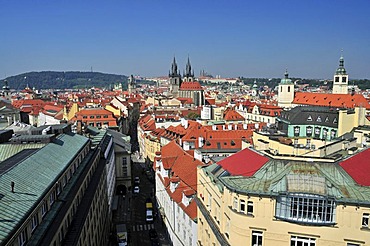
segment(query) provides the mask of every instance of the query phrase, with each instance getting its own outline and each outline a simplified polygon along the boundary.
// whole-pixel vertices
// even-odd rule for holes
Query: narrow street
[[[159,212],[156,207],[154,183],[154,178],[148,179],[152,173],[147,173],[145,167],[145,163],[138,160],[133,154],[132,163],[132,173],[133,181],[135,177],[139,177],[140,182],[139,185],[139,193],[134,195],[133,190],[135,185],[134,181],[131,189],[126,196],[119,199],[119,204],[117,213],[114,219],[116,224],[120,224],[123,223],[127,225],[128,237],[128,245],[142,246],[149,245],[161,245],[168,246],[172,245],[168,238],[166,228],[162,222]],[[148,198],[153,202],[154,216],[154,223],[146,223],[146,202]],[[149,230],[153,229],[157,232],[158,238],[157,243],[153,240],[150,239]]]

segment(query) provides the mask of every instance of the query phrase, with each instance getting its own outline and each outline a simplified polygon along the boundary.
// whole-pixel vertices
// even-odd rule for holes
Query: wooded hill
[[[88,88],[95,87],[111,89],[115,84],[121,83],[125,89],[127,86],[127,76],[121,75],[109,74],[97,72],[81,72],[71,71],[65,72],[45,71],[40,72],[30,72],[6,78],[8,82],[10,89],[23,90],[27,85],[31,88],[40,89],[45,89]]]

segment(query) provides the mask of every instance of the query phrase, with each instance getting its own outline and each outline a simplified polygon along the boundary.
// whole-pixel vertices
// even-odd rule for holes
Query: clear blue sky
[[[332,78],[333,74],[338,66],[341,49],[344,49],[345,66],[351,78],[370,78],[370,0],[274,0],[269,1],[225,0],[110,0],[102,1],[87,0],[81,1],[75,0],[0,0],[0,79],[9,76],[31,71],[90,71],[91,67],[96,71],[116,74],[150,76],[167,75],[175,54],[180,70],[184,70],[188,54],[197,76],[202,68],[212,74],[227,77],[282,77],[287,67],[291,77],[316,78]]]

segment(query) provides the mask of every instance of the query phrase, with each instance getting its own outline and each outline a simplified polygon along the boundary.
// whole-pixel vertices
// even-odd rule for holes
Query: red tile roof
[[[228,171],[231,175],[252,176],[270,159],[262,155],[247,148],[240,151],[239,152],[228,157],[217,163],[224,169]]]
[[[23,105],[23,107],[28,106],[32,107],[35,106],[41,107],[46,103],[40,99],[26,99],[24,100],[14,100],[12,103],[13,106],[17,108],[21,108]]]
[[[244,121],[245,119],[244,117],[239,114],[239,113],[232,109],[227,109],[224,113],[224,120],[229,121]]]
[[[202,87],[198,81],[195,81],[191,82],[182,82],[179,90],[203,90]]]
[[[355,155],[350,158],[345,160],[339,164],[359,185],[368,186],[370,186],[370,148],[367,149]]]
[[[196,187],[197,179],[197,166],[204,165],[204,163],[196,159],[183,150],[175,141],[171,141],[170,143],[162,147],[161,152],[161,157],[164,169],[171,169],[171,173],[172,177],[163,179],[160,175],[158,175],[162,181],[166,188],[168,194],[184,211],[190,218],[195,219],[197,214],[197,207],[194,201],[192,199],[187,207],[182,203],[182,198],[183,194],[190,196],[196,193],[197,185]],[[171,192],[170,187],[170,182],[179,183],[174,192]]]
[[[156,128],[155,122],[151,115],[149,114],[143,116],[139,119],[138,123],[142,130],[143,129],[145,131],[154,131]]]
[[[300,92],[296,92],[294,97],[293,104],[301,104],[310,105],[325,106],[341,108],[345,107],[346,108],[352,108],[360,106],[367,108],[365,109],[370,109],[370,104],[363,95],[359,94],[340,94],[318,93]]]

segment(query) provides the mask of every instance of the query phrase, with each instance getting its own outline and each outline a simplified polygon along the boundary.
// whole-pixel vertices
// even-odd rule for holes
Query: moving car
[[[135,186],[133,192],[135,194],[139,194],[140,189],[139,186]]]

